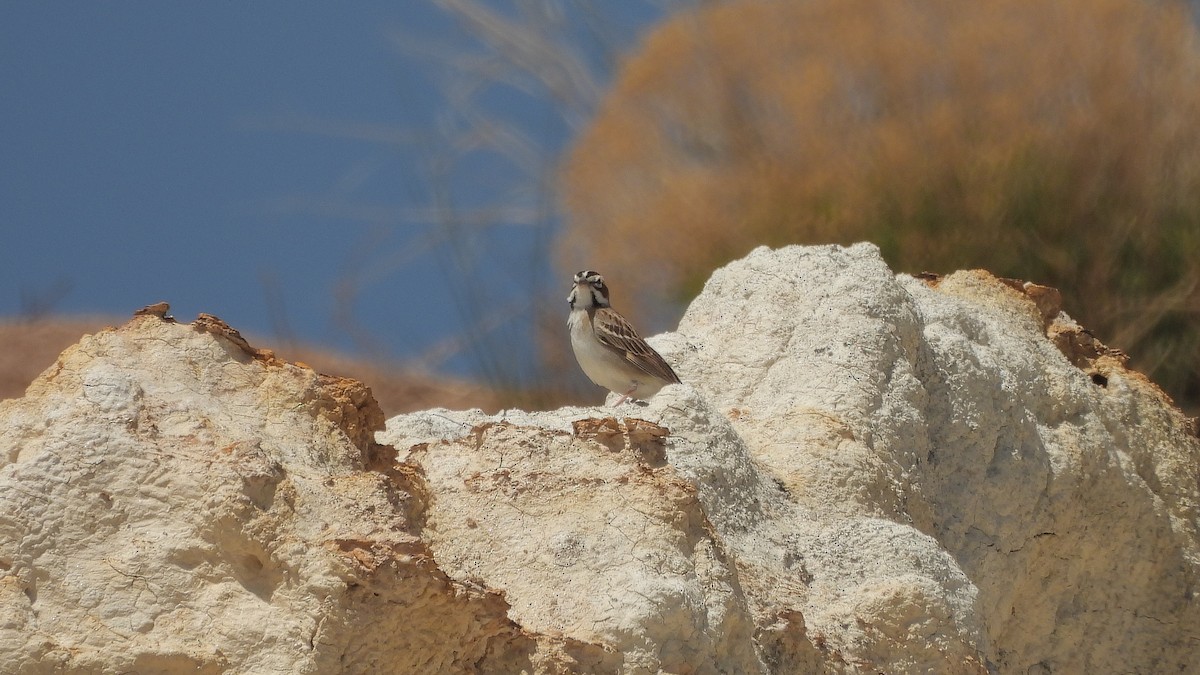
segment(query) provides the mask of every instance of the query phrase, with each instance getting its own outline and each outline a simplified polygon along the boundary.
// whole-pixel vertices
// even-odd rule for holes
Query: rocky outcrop
[[[19,400],[0,403],[0,657],[5,672],[765,672],[1181,672],[1200,660],[1200,608],[1196,605],[1200,447],[1192,425],[1159,391],[1059,310],[1053,290],[973,272],[919,279],[891,273],[870,245],[759,250],[715,273],[674,332],[652,340],[684,379],[644,405],[528,413],[433,410],[392,418],[384,431],[368,390],[353,381],[324,377],[253,348],[214,317],[183,326],[151,313],[71,347]]]
[[[7,673],[111,672],[142,673],[183,672],[451,672],[506,663],[534,643],[506,616],[507,606],[500,592],[450,579],[439,569],[418,533],[426,491],[413,466],[393,466],[392,452],[371,439],[383,418],[365,386],[285,363],[255,349],[213,316],[186,326],[146,313],[119,329],[98,332],[68,350],[29,389],[24,399],[0,402],[0,670]]]

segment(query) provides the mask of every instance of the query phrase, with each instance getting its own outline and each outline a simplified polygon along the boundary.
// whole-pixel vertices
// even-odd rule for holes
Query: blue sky
[[[0,10],[0,316],[14,317],[46,304],[55,312],[125,316],[145,304],[167,299],[181,321],[206,311],[269,341],[282,334],[351,351],[361,347],[334,318],[337,282],[363,274],[353,310],[380,357],[413,358],[462,326],[452,293],[453,261],[435,247],[413,248],[424,229],[402,217],[432,203],[430,167],[440,155],[448,104],[436,85],[442,74],[436,61],[413,56],[406,42],[466,53],[478,46],[453,18],[427,3],[287,4],[286,3],[7,3]],[[498,88],[482,95],[482,102],[553,150],[564,147],[573,131],[536,97]],[[517,287],[534,266],[528,228],[500,227],[472,247],[496,262],[488,284]],[[466,156],[457,163],[447,179],[456,202],[469,203],[512,190],[495,158]],[[651,8],[616,10],[616,29],[627,46],[656,14]],[[470,372],[470,360],[460,356],[441,365],[457,372]],[[399,142],[364,138],[394,133]]]

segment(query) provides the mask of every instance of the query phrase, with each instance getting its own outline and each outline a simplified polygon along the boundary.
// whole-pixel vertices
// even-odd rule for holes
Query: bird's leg
[[[620,396],[617,401],[614,402],[612,406],[614,408],[618,406],[630,398],[633,393],[637,390],[638,386],[636,383],[634,386]]]

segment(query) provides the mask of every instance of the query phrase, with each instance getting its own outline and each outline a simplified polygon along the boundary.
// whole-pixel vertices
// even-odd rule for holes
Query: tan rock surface
[[[653,340],[688,384],[664,390],[643,408],[567,409],[543,414],[425,412],[391,419],[381,439],[401,449],[421,442],[412,459],[432,476],[431,521],[441,524],[429,544],[439,560],[483,561],[443,567],[452,577],[475,578],[505,591],[515,607],[538,607],[538,617],[577,639],[602,642],[648,669],[752,671],[747,661],[723,661],[697,649],[695,662],[665,661],[655,625],[680,625],[642,605],[646,590],[635,583],[602,586],[613,608],[588,626],[576,622],[571,603],[544,604],[545,586],[513,582],[502,553],[484,561],[462,521],[483,503],[518,508],[510,487],[473,478],[481,468],[445,473],[474,448],[472,434],[493,424],[546,429],[546,442],[593,417],[640,418],[665,430],[666,467],[693,486],[724,564],[736,571],[737,604],[750,614],[762,672],[1185,672],[1200,660],[1200,611],[1194,598],[1200,547],[1196,529],[1200,451],[1192,425],[1118,353],[1097,343],[1055,307],[1053,290],[995,278],[983,272],[962,272],[928,283],[889,271],[872,245],[761,250],[716,272],[674,333]],[[528,430],[519,441],[485,450],[492,472],[507,468],[515,456],[536,465]],[[524,508],[522,519],[493,529],[519,528],[535,539],[559,528],[558,516]],[[640,499],[624,493],[605,502],[581,498],[579,520],[600,508],[608,519]],[[650,586],[698,576],[693,566],[679,565],[637,578]],[[589,527],[582,543],[594,564],[605,550],[603,530]],[[657,539],[642,541],[632,553],[655,551]],[[561,581],[549,586],[559,599],[571,583]],[[578,451],[576,463],[589,464],[594,452]],[[494,551],[513,551],[512,543],[498,539]],[[580,567],[571,580],[592,579]]]
[[[140,316],[122,328],[86,337],[31,386],[25,398],[0,403],[0,671],[13,673],[104,672],[366,672],[394,668],[401,672],[453,672],[486,663],[505,644],[506,658],[533,646],[507,618],[504,598],[486,588],[456,584],[437,569],[413,526],[421,517],[421,480],[409,467],[392,467],[389,451],[369,439],[383,418],[368,391],[358,383],[319,376],[311,370],[253,356],[216,331]]]
[[[652,339],[684,379],[644,405],[531,413],[429,410],[382,421],[368,390],[353,381],[324,377],[249,346],[214,316],[184,326],[149,314],[72,346],[20,399],[0,402],[0,672],[484,672],[877,673],[1185,672],[1200,660],[1200,610],[1195,599],[1200,560],[1200,447],[1194,428],[1153,385],[1059,311],[1052,290],[972,272],[921,280],[891,273],[872,246],[757,249],[714,274],[675,332]]]
[[[1200,663],[1200,608],[1193,598],[1198,579],[1197,505],[1200,448],[1188,422],[1156,388],[1114,356],[1066,357],[1048,336],[1079,329],[1063,313],[1046,322],[1046,292],[1021,292],[983,272],[959,272],[931,286],[887,269],[873,246],[761,249],[715,273],[670,339],[682,376],[725,412],[757,460],[786,486],[792,499],[826,522],[823,529],[845,528],[857,517],[881,517],[935,540],[977,592],[974,614],[944,615],[911,589],[892,597],[912,599],[889,608],[874,602],[882,584],[852,587],[840,582],[821,593],[818,573],[803,610],[810,631],[819,631],[842,652],[879,648],[888,659],[889,626],[904,628],[907,639],[946,634],[938,619],[975,638],[980,657],[998,672],[1179,672]],[[859,556],[880,561],[907,556],[900,548],[877,544],[861,547]],[[857,621],[828,621],[830,606],[855,606]]]

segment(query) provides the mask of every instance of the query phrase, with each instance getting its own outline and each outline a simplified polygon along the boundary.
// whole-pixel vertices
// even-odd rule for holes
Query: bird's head
[[[588,309],[594,307],[609,307],[609,291],[601,275],[594,271],[586,270],[577,273],[574,277],[574,285],[568,297],[569,303],[572,309]]]

